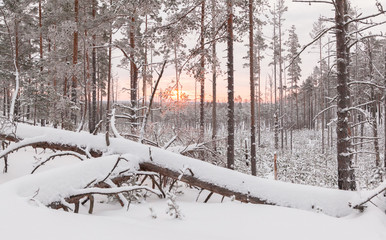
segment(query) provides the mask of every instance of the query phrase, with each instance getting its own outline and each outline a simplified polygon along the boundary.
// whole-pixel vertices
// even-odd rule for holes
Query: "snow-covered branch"
[[[163,66],[162,64],[161,72],[160,72],[157,80],[153,90],[152,93],[150,100],[149,106],[147,109],[147,111],[145,117],[144,116],[140,132],[140,136],[139,141],[142,142],[143,140],[146,129],[147,121],[150,114],[150,112],[154,99],[155,94],[157,90],[158,86],[163,74],[167,61],[164,61]]]
[[[44,160],[39,163],[32,171],[31,174],[33,174],[38,168],[42,166],[49,161],[52,160],[57,157],[66,156],[72,156],[76,157],[82,161],[86,159],[85,158],[84,155],[82,155],[76,152],[68,151],[61,151],[63,152],[56,153],[51,155]]]
[[[366,81],[367,82],[361,81],[353,81],[348,83],[349,86],[354,85],[367,85],[375,87],[381,89],[385,89],[385,87],[383,86],[378,85],[372,82]]]
[[[317,114],[315,116],[313,119],[314,122],[320,115],[329,110],[333,108],[335,108],[338,106],[336,105],[332,105],[324,109]]]

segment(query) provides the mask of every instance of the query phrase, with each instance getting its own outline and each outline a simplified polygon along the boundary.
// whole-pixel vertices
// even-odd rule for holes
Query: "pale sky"
[[[320,15],[331,18],[335,17],[330,4],[319,4],[295,3],[290,0],[286,0],[285,6],[288,6],[288,11],[284,15],[285,20],[283,24],[284,33],[283,44],[286,40],[288,35],[288,30],[293,25],[295,25],[301,47],[311,41],[310,33],[314,22],[316,22]],[[244,43],[234,43],[235,83],[235,97],[239,95],[244,99],[249,99],[249,68],[243,68],[243,64],[247,63],[247,59],[242,59],[247,53],[248,48],[244,45],[248,43],[247,34]],[[225,59],[226,58],[225,43],[219,45],[217,51],[219,59],[222,61],[221,66],[224,75],[218,76],[217,85],[217,97],[219,101],[227,101],[226,89],[227,81]],[[301,54],[302,64],[302,82],[312,71],[313,67],[318,64],[319,54],[316,49],[310,48]],[[268,65],[272,58],[272,50],[268,48],[264,54],[265,59],[262,63],[261,85],[261,90],[264,95],[265,85],[268,75],[272,73],[272,69]],[[359,11],[364,13],[364,15],[377,12],[375,4],[376,0],[351,0],[351,4],[358,7]],[[190,99],[194,101],[194,80],[186,75],[182,75],[180,80],[184,91],[188,94]],[[129,88],[129,72],[124,70],[115,68],[114,72],[119,79],[119,88]],[[166,71],[161,81],[160,88],[164,89],[169,86],[175,77],[174,66],[170,66]],[[206,75],[205,90],[205,101],[212,101],[212,89],[211,74]],[[271,25],[264,25],[264,34],[266,38],[266,44],[268,44],[272,35],[273,30]],[[124,100],[130,99],[127,94],[120,92],[119,99]],[[379,1],[386,9],[386,0],[379,0]],[[382,30],[382,28],[372,30],[373,32]],[[328,36],[324,38],[326,42]],[[332,34],[328,35],[332,38]],[[285,51],[283,55],[287,54]]]

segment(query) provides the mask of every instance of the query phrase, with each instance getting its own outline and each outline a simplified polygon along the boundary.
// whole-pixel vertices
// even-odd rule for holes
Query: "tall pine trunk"
[[[249,0],[249,54],[250,76],[250,100],[251,126],[250,130],[251,132],[251,171],[252,175],[256,176],[256,136],[255,113],[255,89],[254,66],[254,48],[253,25],[253,0]]]
[[[201,6],[201,27],[200,48],[200,69],[199,73],[200,83],[200,120],[199,124],[200,126],[200,140],[204,142],[204,108],[205,88],[205,51],[204,47],[205,33],[204,16],[205,18],[205,0],[203,0]]]
[[[261,145],[261,100],[262,96],[261,91],[261,49],[259,48],[257,48],[257,58],[258,82],[258,86],[257,105],[258,103],[257,112],[257,134],[258,132],[257,141],[257,146],[260,147]],[[258,31],[259,37],[261,33],[262,34],[261,28],[261,24],[259,24],[258,27]]]
[[[42,11],[41,0],[39,0],[39,45],[40,61],[41,66],[40,68],[40,72],[44,71],[43,70],[43,62],[42,64],[43,56],[43,45],[42,28]]]
[[[144,107],[146,106],[147,90],[147,81],[148,61],[147,57],[148,53],[148,45],[147,38],[145,38],[145,42],[144,59],[143,73],[142,75],[143,79],[142,92],[142,107],[144,108],[142,111],[142,116],[144,116],[146,112]],[[145,34],[147,34],[148,28],[148,17],[146,14],[145,19]],[[178,82],[177,83],[178,85]]]
[[[129,37],[131,50],[130,53],[130,59],[131,57],[130,64],[130,80],[131,80],[130,84],[130,88],[131,106],[132,110],[130,114],[134,117],[133,118],[132,122],[136,122],[135,116],[137,111],[133,110],[137,107],[137,94],[138,74],[138,69],[136,63],[134,62],[135,56],[134,57],[135,41],[135,27],[136,21],[134,15],[131,17],[130,30]]]
[[[279,47],[278,51],[279,63],[279,85],[280,89],[279,93],[280,103],[280,125],[281,143],[281,148],[283,151],[284,147],[284,99],[283,92],[284,88],[283,79],[283,67],[282,48],[282,28],[281,15],[279,15],[278,22],[278,29]]]
[[[322,61],[322,38],[320,38],[319,41],[319,47],[320,61],[319,59],[320,65],[320,107],[321,107],[320,111],[324,111],[323,110],[325,106],[324,101],[324,85],[323,80]],[[325,113],[322,113],[321,116],[321,140],[322,154],[326,153],[325,152]]]
[[[234,67],[233,60],[234,62],[233,55],[233,39],[234,41],[233,32],[233,0],[227,0],[227,55],[228,59],[227,66],[228,83],[227,88],[228,92],[227,93],[228,97],[227,116],[227,128],[228,132],[227,143],[227,167],[234,170]]]
[[[78,58],[78,31],[77,27],[78,27],[79,7],[79,0],[74,0],[74,4],[75,22],[76,27],[74,32],[73,35],[73,68],[72,81],[72,85],[71,98],[72,104],[76,104],[77,100],[77,80],[76,73]],[[76,125],[77,121],[77,116],[75,112],[71,112],[71,118],[74,124]]]
[[[371,86],[371,93],[370,91],[371,97],[371,101],[374,101],[371,105],[371,110],[372,120],[371,118],[374,141],[373,139],[375,154],[375,167],[379,168],[380,164],[380,153],[379,148],[378,133],[377,112],[377,101],[374,88],[375,87]],[[370,82],[372,82],[373,78],[374,71],[373,70],[373,58],[370,41],[369,39],[368,44],[368,50],[369,64],[369,68]]]
[[[17,114],[17,107],[15,107],[17,101],[18,93],[19,95],[20,78],[19,53],[19,28],[18,30],[19,23],[17,19],[15,18],[14,24],[15,36],[15,43],[14,50],[12,47],[12,51],[14,51],[13,58],[15,70],[15,89],[13,93],[12,92],[12,97],[10,105],[9,114],[9,118],[12,123],[15,119]],[[11,35],[10,36],[10,42],[13,46],[12,42]],[[10,30],[8,34],[11,34]]]
[[[336,27],[336,43],[337,65],[337,95],[338,93],[337,102],[338,107],[337,114],[337,150],[338,172],[338,185],[339,189],[348,190],[356,190],[356,185],[354,171],[352,164],[351,139],[348,120],[349,118],[349,103],[350,91],[348,85],[348,71],[347,67],[348,63],[347,54],[347,35],[346,37],[348,26],[346,25],[347,15],[347,0],[337,0],[336,3],[335,15]]]
[[[90,126],[89,127],[90,133],[94,132],[96,124],[97,104],[97,94],[96,71],[96,44],[96,37],[95,32],[92,37],[92,87],[92,101],[91,116]],[[92,0],[92,13],[93,19],[95,22],[96,12],[96,0]]]
[[[106,142],[108,146],[110,144],[109,137],[110,120],[109,113],[110,115],[111,95],[111,90],[112,86],[111,82],[111,78],[112,58],[112,24],[110,21],[109,26],[109,38],[108,57],[108,63],[107,90],[107,96],[106,115]],[[110,6],[112,6],[112,0],[110,0]]]
[[[278,141],[277,130],[278,132],[277,125],[277,117],[278,112],[277,101],[277,57],[276,32],[276,24],[277,26],[276,19],[276,5],[274,5],[274,11],[273,28],[274,26],[273,33],[273,57],[274,73],[273,71],[274,79],[274,107],[275,105],[274,112],[274,120],[273,118],[274,123],[273,123],[275,131],[275,139],[274,137],[275,145],[275,149],[278,149]]]
[[[384,59],[384,86],[385,88],[383,92],[384,102],[384,120],[383,118],[384,124],[384,170],[386,173],[386,50],[385,45],[383,49]]]
[[[212,35],[213,33],[212,39],[213,43],[212,44],[212,93],[212,132],[213,148],[216,152],[217,146],[216,141],[215,141],[217,137],[217,121],[216,104],[217,98],[216,94],[217,74],[217,64],[216,43],[216,38],[215,34],[216,28],[216,0],[212,0]]]

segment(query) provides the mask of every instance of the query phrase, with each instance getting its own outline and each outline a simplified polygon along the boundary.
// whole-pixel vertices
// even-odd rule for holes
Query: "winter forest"
[[[249,238],[278,239],[386,239],[386,39],[384,33],[386,18],[386,2],[381,0],[48,0],[0,0],[0,239],[107,239],[129,237],[136,239],[222,239]]]

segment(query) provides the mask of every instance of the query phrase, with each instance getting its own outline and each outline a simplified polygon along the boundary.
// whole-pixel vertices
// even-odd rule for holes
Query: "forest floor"
[[[168,214],[168,199],[160,199],[154,196],[131,204],[128,210],[121,208],[119,204],[104,197],[98,198],[93,215],[88,214],[88,205],[81,206],[79,214],[50,209],[30,199],[34,196],[26,195],[25,185],[45,173],[78,164],[79,160],[72,157],[62,157],[45,165],[35,174],[31,176],[30,173],[37,159],[49,155],[49,152],[36,151],[30,148],[26,148],[10,155],[10,173],[0,174],[0,233],[1,239],[67,239],[118,239],[122,238],[141,239],[208,239],[212,240],[237,239],[308,239],[348,239],[352,240],[361,239],[382,240],[386,239],[386,219],[384,211],[371,205],[362,213],[356,212],[341,218],[332,217],[316,210],[312,212],[303,210],[274,206],[241,203],[227,198],[221,204],[221,197],[214,194],[207,204],[203,202],[209,192],[202,192],[199,196],[199,190],[188,188],[183,182],[175,193],[177,203],[183,216],[178,219]]]

